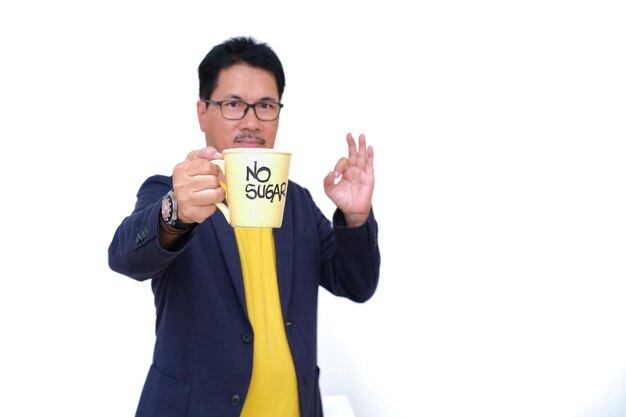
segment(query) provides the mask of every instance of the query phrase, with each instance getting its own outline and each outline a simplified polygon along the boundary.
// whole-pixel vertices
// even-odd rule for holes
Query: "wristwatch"
[[[177,217],[177,204],[176,200],[174,196],[173,190],[171,190],[163,197],[161,207],[161,218],[165,224],[170,226],[176,230],[185,231],[191,228],[197,224],[195,223],[184,223],[179,221]]]

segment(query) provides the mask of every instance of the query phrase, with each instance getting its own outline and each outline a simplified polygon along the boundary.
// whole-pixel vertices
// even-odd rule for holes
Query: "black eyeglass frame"
[[[254,113],[258,120],[265,121],[273,121],[277,120],[284,105],[282,103],[273,101],[263,100],[253,103],[248,103],[240,99],[229,99],[217,101],[213,100],[202,99],[200,100],[208,105],[211,104],[218,106],[221,114],[224,119],[229,120],[241,120],[246,116],[249,109],[252,108]],[[233,102],[235,101],[243,103],[246,107],[243,112],[242,116],[238,118],[231,118],[224,116],[222,109],[222,103]],[[258,116],[255,106],[264,103],[278,105],[278,112],[275,118],[271,119],[263,119]]]

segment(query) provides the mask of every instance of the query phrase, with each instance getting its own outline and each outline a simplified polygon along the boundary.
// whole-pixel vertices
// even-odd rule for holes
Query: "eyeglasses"
[[[222,116],[228,120],[239,120],[244,118],[250,108],[252,108],[257,118],[262,121],[273,121],[277,119],[283,106],[282,103],[271,101],[261,101],[251,104],[241,100],[224,100],[218,101],[201,99],[205,104],[213,104],[219,106]]]

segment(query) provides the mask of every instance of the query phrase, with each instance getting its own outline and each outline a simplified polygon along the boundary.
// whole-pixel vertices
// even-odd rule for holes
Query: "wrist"
[[[176,234],[183,234],[189,231],[195,227],[198,223],[183,223],[178,218],[178,205],[172,189],[162,198],[161,211],[159,220],[162,228],[169,233]]]

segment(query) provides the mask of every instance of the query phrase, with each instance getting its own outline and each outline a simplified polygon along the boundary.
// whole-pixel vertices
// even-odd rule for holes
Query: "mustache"
[[[266,141],[264,137],[259,134],[254,133],[252,132],[246,131],[236,135],[234,140],[236,143],[239,142],[246,141],[251,139],[255,140],[260,144],[265,144]]]

